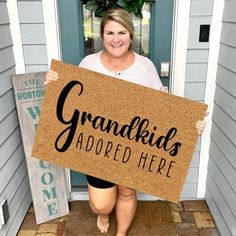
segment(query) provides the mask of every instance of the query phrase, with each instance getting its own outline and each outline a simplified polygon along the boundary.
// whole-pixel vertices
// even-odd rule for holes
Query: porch
[[[155,235],[170,236],[174,235],[203,236],[219,236],[217,229],[206,202],[202,200],[196,201],[183,201],[178,204],[175,204],[164,201],[143,201],[139,202],[137,212],[135,218],[128,235],[133,236],[151,236]],[[17,235],[20,236],[54,236],[52,235],[61,236],[96,236],[101,235],[96,227],[96,216],[91,211],[87,201],[75,201],[70,203],[70,215],[39,225],[36,224],[33,206],[30,207]],[[116,229],[115,215],[113,211],[110,220],[110,227],[107,236],[115,235]]]

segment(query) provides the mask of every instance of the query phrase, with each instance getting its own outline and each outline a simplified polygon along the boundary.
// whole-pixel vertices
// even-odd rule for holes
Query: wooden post
[[[44,96],[45,88],[43,84],[45,73],[42,72],[36,73],[17,75],[12,76],[13,85],[15,94],[15,97],[21,132],[27,165],[29,178],[35,213],[37,225],[42,223],[68,214],[69,212],[65,172],[64,168],[49,163],[42,160],[35,159],[31,154],[33,144],[41,109],[41,104]]]

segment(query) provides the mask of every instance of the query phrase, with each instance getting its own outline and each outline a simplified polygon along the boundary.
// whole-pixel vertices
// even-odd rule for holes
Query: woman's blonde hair
[[[132,19],[128,12],[120,8],[114,8],[107,11],[107,12],[102,19],[100,25],[100,35],[103,40],[103,38],[104,28],[107,22],[110,21],[114,21],[120,24],[126,29],[127,29],[130,34],[131,41],[133,39],[134,33],[134,28]]]

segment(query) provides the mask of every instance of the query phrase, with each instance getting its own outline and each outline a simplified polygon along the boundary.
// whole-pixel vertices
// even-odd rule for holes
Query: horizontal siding
[[[185,92],[184,96],[187,98],[194,100],[204,100],[205,98],[205,83],[198,83],[186,82],[185,85]]]
[[[13,153],[18,147],[21,143],[20,134],[20,128],[18,127],[13,131],[12,135],[9,136],[0,147],[0,155],[1,159],[0,166],[0,170],[2,169],[5,164],[11,156]]]
[[[5,230],[6,235],[16,235],[11,233],[13,232],[16,233],[21,223],[21,221],[20,220],[15,217],[17,217],[18,209],[21,209],[22,207],[22,203],[23,203],[27,200],[28,203],[24,210],[28,209],[31,201],[31,199],[26,199],[26,198],[29,192],[30,192],[29,188],[26,188],[26,186],[29,186],[29,182],[28,177],[26,174],[25,177],[22,182],[22,183],[19,184],[13,200],[10,202],[9,206],[9,210],[12,214],[7,223],[5,226]],[[16,224],[17,222],[18,224],[18,225]]]
[[[222,66],[235,73],[236,73],[236,62],[235,64],[236,59],[236,55],[235,51],[236,49],[232,47],[222,44],[220,48],[219,59],[218,63]]]
[[[10,235],[8,236],[16,235],[19,228],[32,201],[29,189],[29,183],[23,147],[15,104],[14,93],[13,94],[11,75],[15,74],[15,63],[13,51],[13,44],[11,36],[10,25],[6,1],[0,1],[0,109],[0,155],[1,159],[0,166],[0,196],[4,197],[8,200],[10,217],[7,223],[2,228],[0,231],[0,235],[3,236]]]
[[[201,136],[199,136],[197,140],[196,147],[195,148],[195,152],[199,152],[201,148]]]
[[[27,212],[32,201],[32,198],[30,190],[28,190],[28,191],[24,196],[23,201],[21,203],[21,208],[17,209],[19,210],[17,211],[11,226],[10,225],[9,229],[7,233],[7,236],[11,236],[16,234],[22,223],[22,218],[23,220]]]
[[[212,15],[213,5],[213,0],[207,0],[209,1],[203,0],[192,0],[191,2],[190,15],[193,16],[210,16]]]
[[[40,72],[44,72],[48,70],[48,65],[26,65],[26,72],[29,73]]]
[[[188,49],[187,52],[187,56],[186,60],[187,64],[194,63],[206,63],[208,62],[209,50],[207,49]]]
[[[225,1],[224,11],[223,18],[223,22],[235,22],[236,24],[236,16],[235,12],[236,6],[236,1],[232,1],[233,0],[229,1]]]
[[[13,110],[9,115],[0,122],[0,128],[1,132],[0,139],[0,147],[3,143],[11,134],[18,126],[19,125],[18,120],[18,118],[16,110]]]
[[[22,42],[24,45],[27,44],[33,45],[42,44],[46,44],[45,36],[44,25],[45,24],[21,24]]]
[[[197,193],[197,184],[195,183],[193,184],[185,183],[183,187],[183,188],[180,199],[183,200],[187,200],[196,199]]]
[[[31,23],[29,24],[36,23],[43,23],[43,17],[42,2],[40,1],[18,1],[19,17],[20,23]]]
[[[234,85],[236,85],[236,81],[235,74],[229,71],[228,71],[224,68],[219,67],[217,81],[217,85],[215,96],[215,104],[216,102],[215,111],[219,115],[215,115],[215,122],[220,126],[222,130],[228,137],[235,146],[236,144],[236,131],[235,127],[236,123],[236,93]],[[220,76],[223,76],[223,78],[220,79]],[[225,123],[227,123],[227,128],[225,124]],[[224,119],[224,121],[221,120]],[[226,114],[221,114],[224,113]]]
[[[47,56],[46,45],[24,45],[23,48],[25,63],[25,64],[29,65],[30,64],[47,64]]]
[[[218,69],[216,82],[219,87],[220,87],[219,92],[221,91],[220,89],[227,91],[227,94],[231,94],[234,97],[236,97],[236,80],[235,73],[232,72],[221,66],[219,66]],[[227,106],[223,106],[225,107],[226,110],[227,108]],[[232,104],[228,104],[229,107]],[[225,105],[227,105],[226,103]],[[232,110],[234,110],[233,108]]]
[[[235,120],[236,114],[236,109],[235,111],[236,103],[235,97],[232,96],[232,95],[222,88],[218,86],[215,93],[215,102],[217,106],[224,110],[228,115],[230,118]]]
[[[205,82],[206,80],[207,72],[207,68],[208,64],[206,63],[196,63],[192,64],[187,64],[186,69],[186,82]]]
[[[11,204],[12,200],[13,202],[14,196],[12,194],[12,190],[15,189],[19,188],[19,187],[25,178],[25,181],[29,181],[26,179],[28,179],[27,175],[28,175],[27,171],[26,162],[22,161],[19,167],[16,175],[14,175],[4,190],[2,194],[4,194],[8,200],[8,204]]]
[[[8,184],[12,177],[16,172],[20,165],[24,159],[24,154],[23,147],[24,146],[20,145],[18,147],[6,163],[1,170],[0,175],[1,178],[0,179],[4,180],[4,182],[1,182],[0,189],[0,193],[2,193],[5,188]]]
[[[13,66],[9,68],[0,74],[1,78],[0,81],[0,96],[1,96],[5,93],[12,88],[12,84],[11,75],[14,74],[15,74],[15,67]]]
[[[235,120],[234,120],[223,110],[216,104],[215,105],[213,114],[214,120],[214,122],[217,123],[218,127],[220,127],[221,130],[228,139],[230,140],[232,144],[236,146],[236,124]]]
[[[216,202],[221,212],[222,217],[228,220],[225,220],[225,222],[230,231],[236,233],[236,219],[233,214],[231,208],[228,204],[225,199],[225,193],[223,192],[221,192],[220,186],[217,185],[216,180],[215,174],[218,174],[216,173],[212,173],[213,170],[209,170],[208,180],[207,178],[207,180],[213,195]],[[212,162],[208,163],[211,164],[211,163]],[[236,234],[231,234],[234,235]],[[212,167],[211,165],[210,167]],[[223,235],[225,235],[224,233]]]
[[[43,18],[42,1],[18,1],[19,17],[21,29],[21,33],[22,39],[23,49],[25,64],[26,73],[39,72],[48,70],[47,52],[46,47],[46,42],[44,25]]]
[[[192,168],[194,167],[190,168],[189,167],[188,173],[186,177],[186,179],[185,183],[189,184],[190,183],[197,183],[198,177],[198,168]]]
[[[235,236],[233,235],[232,235],[225,221],[224,222],[224,217],[222,216],[221,209],[219,209],[219,208],[216,201],[217,201],[217,197],[218,193],[215,193],[212,189],[211,185],[209,185],[209,181],[207,181],[207,187],[206,191],[205,198],[210,209],[211,213],[214,217],[214,220],[221,235],[224,236]],[[209,176],[208,177],[209,179]]]
[[[235,29],[234,24],[230,23],[224,23],[223,26],[221,38],[221,42],[224,44],[226,44],[232,47],[236,47],[236,27]]]
[[[186,178],[185,183],[182,190],[180,197],[181,200],[189,200],[196,199],[197,193],[197,184],[199,171],[200,153],[201,141],[201,137],[199,137],[197,141],[197,142],[190,165],[188,171]]]
[[[199,166],[200,156],[200,152],[194,152],[190,165],[190,168],[195,168]]]
[[[0,33],[1,37],[0,44],[0,48],[4,48],[9,46],[12,45],[12,42],[10,29],[9,25],[2,25],[0,28]]]
[[[14,108],[15,110],[15,104],[14,93],[12,89],[10,90],[4,94],[5,95],[0,96],[0,105],[1,109],[5,112],[4,113],[0,113],[0,123]]]
[[[220,50],[219,54],[216,86],[213,115],[212,119],[213,123],[211,133],[211,142],[209,154],[210,156],[208,168],[207,189],[206,199],[219,230],[222,235],[236,235],[236,187],[235,183],[236,175],[236,160],[235,156],[236,152],[236,74],[236,67],[235,63],[236,59],[236,17],[235,13],[236,5],[236,1],[225,1],[222,29]]]
[[[15,65],[13,52],[12,47],[5,47],[7,48],[0,49],[0,58],[4,58],[4,60],[0,60],[0,73],[5,71],[9,69],[10,68]]]
[[[216,181],[217,183],[222,181],[223,182],[225,186],[229,186],[228,189],[227,193],[232,193],[230,194],[225,195],[226,199],[229,199],[226,201],[233,204],[228,204],[230,205],[234,215],[236,218],[236,187],[235,183],[236,177],[236,170],[227,159],[224,154],[219,148],[216,143],[212,141],[210,149],[210,153],[212,161],[214,162],[218,169],[214,172],[219,171],[220,171],[220,174],[218,174],[217,179],[220,181]],[[219,175],[221,178],[219,180]],[[224,177],[223,175],[224,172]],[[227,183],[226,181],[227,178]]]
[[[0,24],[9,24],[9,19],[7,9],[6,2],[0,2]]]
[[[220,149],[224,154],[227,159],[236,170],[236,160],[235,156],[236,150],[236,146],[232,144],[232,143],[215,123],[213,123],[212,128],[211,137],[214,142],[217,143],[217,144]]]

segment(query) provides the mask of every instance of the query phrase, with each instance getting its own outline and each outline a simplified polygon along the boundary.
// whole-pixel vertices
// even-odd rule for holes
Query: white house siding
[[[216,85],[213,116],[213,124],[211,134],[211,144],[209,154],[210,156],[208,168],[206,199],[221,234],[225,236],[236,236],[236,152],[236,62],[236,16],[235,12],[236,8],[236,0],[233,1],[225,1],[221,38],[220,51],[218,61],[218,67]]]
[[[190,7],[189,30],[186,65],[186,71],[185,84],[184,97],[201,102],[204,102],[205,92],[205,88],[207,73],[208,62],[209,42],[199,42],[199,35],[200,25],[205,24],[209,24],[211,23],[213,4],[213,0],[192,0]],[[181,196],[181,200],[192,199],[197,199],[198,177],[199,173],[200,153],[201,141],[200,137],[195,149],[193,157],[183,189]]]
[[[31,196],[23,148],[15,105],[13,89],[10,75],[15,74],[15,65],[12,45],[12,41],[10,29],[10,25],[7,8],[6,1],[1,0],[0,3],[0,195],[8,200],[10,217],[6,225],[4,225],[0,231],[0,236],[7,235],[11,236],[16,234],[28,209],[31,202]]]
[[[19,19],[20,23],[22,43],[24,56],[25,65],[25,69],[26,73],[35,72],[46,71],[48,67],[46,44],[45,35],[43,16],[42,2],[37,0],[25,1],[21,1],[19,0],[18,3]]]

